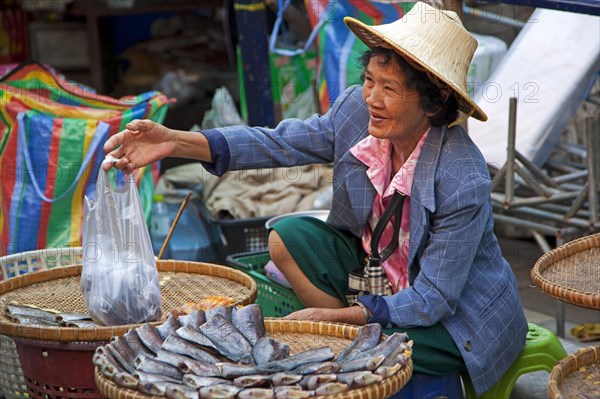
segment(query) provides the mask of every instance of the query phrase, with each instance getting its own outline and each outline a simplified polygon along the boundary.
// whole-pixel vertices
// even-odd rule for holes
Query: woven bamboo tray
[[[595,234],[572,241],[549,252],[538,259],[531,272],[532,281],[550,296],[569,303],[591,309],[600,310],[600,234]]]
[[[35,271],[73,265],[81,263],[82,253],[82,247],[66,247],[60,248],[38,249],[0,257],[0,281],[19,276]],[[14,340],[4,335],[0,335],[0,388],[6,399],[25,399],[29,394]]]
[[[63,248],[55,248],[41,249],[14,254],[0,257],[0,281],[19,276],[31,272],[50,269],[58,267],[80,264],[82,257],[82,247],[65,247]]]
[[[265,318],[266,334],[289,345],[291,354],[318,347],[329,346],[337,355],[345,348],[357,334],[358,327],[345,324],[291,320],[275,318]],[[395,375],[384,380],[380,383],[334,395],[321,396],[322,398],[335,399],[382,399],[390,397],[401,389],[412,376],[412,359],[407,365]],[[104,377],[96,367],[95,372],[96,384],[100,392],[110,399],[138,399],[159,398],[155,396],[150,396],[137,391],[121,387]]]
[[[22,325],[11,321],[6,314],[6,305],[13,301],[20,303],[67,312],[87,313],[80,287],[81,265],[77,265],[30,273],[0,283],[0,334],[22,338],[47,341],[80,342],[99,341],[108,341],[111,337],[122,334],[136,325],[113,326],[86,328],[35,326]],[[157,261],[161,290],[163,319],[175,309],[188,302],[198,302],[202,299],[214,295],[228,296],[235,299],[236,303],[244,305],[254,303],[258,290],[253,279],[244,273],[227,267],[205,263],[173,260]],[[163,323],[159,321],[154,324]]]
[[[548,394],[550,399],[585,398],[597,398],[600,392],[600,345],[580,349],[574,354],[570,355],[556,364],[549,377]]]

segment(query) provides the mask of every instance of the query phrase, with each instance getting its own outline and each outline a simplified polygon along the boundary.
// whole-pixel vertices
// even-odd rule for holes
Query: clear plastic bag
[[[150,238],[141,203],[133,175],[126,176],[123,189],[113,190],[110,186],[107,173],[101,169],[98,176],[94,199],[85,198],[84,218],[82,235],[83,257],[83,269],[81,279],[81,289],[86,306],[92,318],[98,323],[104,325],[116,325],[133,324],[159,320],[161,316],[161,300],[158,275]],[[103,162],[114,162],[114,159],[107,159]]]

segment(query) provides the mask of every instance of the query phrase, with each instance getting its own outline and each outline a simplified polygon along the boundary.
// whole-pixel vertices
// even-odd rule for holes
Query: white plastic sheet
[[[542,165],[555,147],[562,132],[586,96],[600,69],[600,17],[555,10],[537,9],[521,31],[496,69],[473,99],[488,114],[489,120],[484,123],[469,117],[469,133],[482,152],[487,162],[500,168],[506,161],[507,149],[509,98],[517,97],[516,149],[528,159],[538,165]]]

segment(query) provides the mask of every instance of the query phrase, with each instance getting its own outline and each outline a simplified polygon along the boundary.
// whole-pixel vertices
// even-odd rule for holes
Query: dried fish
[[[237,396],[240,399],[274,399],[274,393],[272,389],[262,388],[246,388],[239,392]]]
[[[144,372],[145,371],[136,370],[132,375],[139,380],[139,382],[145,383],[162,382],[167,382],[180,383],[182,380],[160,374]]]
[[[176,398],[303,399],[315,396],[337,395],[351,389],[378,383],[398,372],[410,360],[412,341],[408,341],[406,334],[394,333],[380,343],[381,325],[364,325],[355,338],[336,359],[332,348],[328,346],[311,349],[289,356],[289,345],[265,335],[262,312],[257,304],[233,310],[221,306],[211,311],[198,311],[186,316],[170,316],[162,325],[155,327],[148,323],[128,332],[122,337],[116,337],[108,344],[97,349],[92,360],[104,375],[118,384],[150,395]],[[194,329],[194,324],[207,316],[208,320]]]
[[[140,392],[150,395],[165,396],[166,390],[168,386],[173,383],[167,382],[142,383],[140,382],[137,387]]]
[[[97,328],[102,326],[90,319],[90,320],[83,319],[81,320],[74,320],[70,321],[65,324],[66,327],[89,328]]]
[[[361,326],[358,330],[357,334],[351,343],[340,353],[336,359],[340,363],[347,359],[348,356],[355,352],[363,352],[373,348],[378,344],[381,337],[382,328],[380,323],[371,323]]]
[[[381,366],[387,367],[392,366],[398,363],[400,359],[405,359],[406,355],[410,356],[412,349],[412,340],[407,343],[402,342],[398,347],[393,348],[390,354],[386,356],[386,359],[382,362]]]
[[[272,375],[271,379],[272,385],[277,386],[289,386],[298,383],[303,377],[302,375],[287,373],[279,372],[281,373],[276,373]]]
[[[13,303],[9,303],[5,308],[8,316],[11,317],[21,316],[25,318],[31,317],[32,318],[45,320],[52,323],[56,323],[56,314],[59,313],[58,311],[49,309],[43,309],[36,306],[30,305],[26,305]]]
[[[284,390],[275,389],[275,399],[305,399],[314,396],[314,391],[307,391],[300,389],[282,389]],[[286,386],[287,387],[276,387],[279,388],[291,388]]]
[[[135,370],[134,366],[134,362],[135,358],[133,354],[125,342],[118,337],[115,337],[112,342],[106,345],[105,347],[108,351],[114,358],[126,371],[130,373]]]
[[[236,308],[232,311],[231,320],[232,324],[239,330],[250,343],[251,345],[255,345],[257,341],[265,336],[265,330],[263,314],[260,305],[256,304],[251,304],[241,308]]]
[[[202,347],[182,338],[176,334],[173,334],[165,340],[163,344],[162,349],[175,353],[188,356],[194,359],[201,361],[210,361],[215,362],[220,360],[214,356],[202,348]]]
[[[178,399],[195,399],[199,398],[199,394],[197,390],[193,388],[183,384],[168,384],[165,390],[165,395],[167,398]]]
[[[178,336],[196,344],[209,348],[214,348],[212,349],[218,350],[216,346],[212,342],[212,341],[201,332],[199,330],[195,329],[189,325],[176,329],[176,333]]]
[[[223,378],[232,379],[242,376],[261,374],[261,370],[257,367],[243,364],[227,363],[222,362],[220,363],[216,363],[215,366]]]
[[[138,327],[136,331],[142,343],[155,354],[161,349],[163,342],[162,338],[154,326],[150,324],[146,323]]]
[[[55,315],[55,321],[64,325],[65,325],[70,322],[87,320],[90,321],[92,320],[90,315],[89,314],[70,312],[62,312]]]
[[[102,356],[107,360],[109,364],[116,368],[117,371],[125,371],[125,370],[117,360],[112,355],[106,347],[107,346],[100,346],[96,348],[96,350],[94,356]]]
[[[179,321],[174,315],[169,315],[169,317],[160,325],[156,327],[156,329],[163,340],[167,338],[172,333],[182,326]]]
[[[303,390],[303,388],[298,384],[292,384],[294,385],[289,385],[273,386],[272,388],[275,394],[276,394],[279,392],[281,392],[289,390]]]
[[[103,376],[108,379],[112,380],[115,375],[119,372],[112,364],[105,364],[100,367],[100,371]]]
[[[371,373],[365,373],[358,376],[354,379],[354,385],[357,387],[362,387],[366,386],[383,381],[383,376]],[[338,375],[338,379],[339,381],[339,377]]]
[[[223,306],[216,306],[218,307],[210,308],[205,310],[206,321],[209,321],[214,315],[218,314],[220,315],[228,321],[231,321],[232,308],[231,307]]]
[[[243,389],[232,385],[222,384],[206,387],[200,388],[199,392],[200,398],[213,399],[234,399],[238,393]]]
[[[179,368],[181,363],[185,360],[191,360],[189,357],[179,354],[168,351],[162,348],[156,355],[154,359],[171,365],[172,366]]]
[[[189,325],[196,329],[198,329],[200,325],[205,324],[206,320],[205,312],[200,309],[194,311],[190,314],[186,315],[178,316],[178,320],[181,326],[185,326]]]
[[[216,377],[220,376],[219,370],[217,368],[214,363],[209,363],[196,360],[192,359],[187,359],[182,361],[179,365],[181,371],[187,374],[189,373],[205,377]]]
[[[348,385],[342,383],[332,382],[321,385],[315,389],[315,396],[322,396],[336,394],[348,391],[349,389]]]
[[[408,337],[406,333],[400,333],[396,332],[387,337],[384,341],[380,343],[376,346],[369,350],[365,351],[355,351],[350,354],[343,362],[359,358],[378,355],[383,355],[386,357],[390,355],[395,349],[403,343],[407,343]]]
[[[280,360],[275,361],[260,365],[260,368],[265,370],[282,371],[289,371],[304,364],[327,361],[333,359],[335,355],[330,347],[320,347],[307,350]]]
[[[292,373],[303,375],[312,374],[329,374],[338,372],[340,369],[340,364],[336,362],[332,361],[325,361],[327,362],[310,363],[304,364],[292,370]]]
[[[216,377],[205,377],[199,376],[192,374],[185,374],[182,379],[183,383],[189,386],[197,389],[214,385],[223,384],[230,384],[231,382],[227,379]]]
[[[118,372],[113,376],[112,380],[118,385],[127,388],[135,389],[139,383],[139,380],[130,374],[125,372]]]
[[[142,355],[148,357],[154,357],[155,353],[151,351],[144,345],[140,339],[138,334],[134,329],[130,329],[123,335],[123,339],[126,343],[135,357]]]
[[[299,385],[308,390],[314,390],[319,386],[328,383],[337,381],[337,374],[322,374],[320,375],[309,375],[304,377],[299,383]]]
[[[363,387],[383,380],[382,376],[374,374],[370,371],[355,371],[357,372],[341,373],[337,374],[337,378],[338,382],[344,383],[353,388],[358,387]]]
[[[371,371],[376,369],[382,363],[385,358],[385,355],[378,355],[376,356],[368,356],[346,361],[341,364],[340,372],[344,373],[347,372],[367,370]]]
[[[237,386],[246,388],[262,386],[271,380],[271,375],[251,375],[247,376],[242,376],[238,377],[233,380],[233,384]]]
[[[173,366],[163,362],[148,358],[136,358],[136,370],[143,371],[149,373],[159,374],[171,377],[177,379],[181,380],[183,373],[177,368]]]
[[[208,337],[221,354],[234,361],[250,362],[252,346],[244,336],[237,330],[233,324],[220,314],[215,314],[207,320],[199,329],[201,333]]]
[[[395,365],[391,366],[380,366],[373,372],[377,375],[379,375],[384,378],[388,378],[394,375],[402,368],[402,364],[400,363],[396,363]]]
[[[251,352],[252,358],[257,365],[261,365],[285,358],[289,356],[289,346],[270,337],[262,337],[254,345]]]
[[[55,321],[44,318],[32,316],[22,315],[10,315],[11,320],[17,323],[28,326],[38,325],[43,326],[53,326],[57,327],[62,326]]]
[[[108,360],[104,354],[94,353],[94,354],[92,357],[92,362],[95,366],[99,367],[105,364],[110,364]]]

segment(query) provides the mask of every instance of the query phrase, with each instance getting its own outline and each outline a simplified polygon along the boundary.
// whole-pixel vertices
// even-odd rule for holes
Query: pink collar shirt
[[[393,294],[408,286],[408,275],[407,264],[409,245],[410,221],[410,198],[415,168],[429,129],[423,135],[409,157],[399,171],[392,178],[392,146],[389,140],[376,138],[369,135],[354,146],[349,150],[354,156],[368,167],[367,174],[377,192],[374,200],[373,209],[362,234],[362,244],[365,251],[370,254],[370,244],[373,231],[394,191],[398,191],[405,195],[399,234],[399,244],[395,251],[381,264],[391,285]],[[393,235],[393,224],[391,220],[384,230],[379,243],[379,251],[383,250],[389,243]]]

